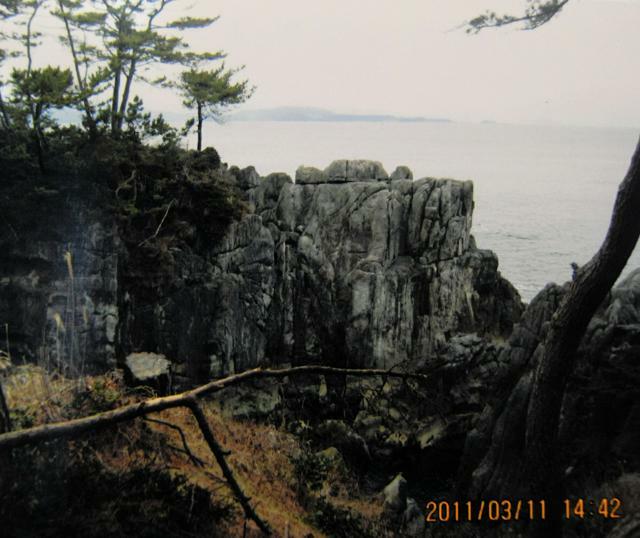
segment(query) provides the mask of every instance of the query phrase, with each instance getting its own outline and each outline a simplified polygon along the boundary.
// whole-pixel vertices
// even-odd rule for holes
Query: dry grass
[[[315,538],[325,536],[305,522],[306,512],[297,499],[295,476],[292,460],[301,450],[299,443],[292,435],[278,431],[274,427],[246,422],[239,422],[224,418],[214,406],[207,406],[206,414],[221,446],[231,452],[228,461],[240,485],[251,499],[253,505],[261,516],[268,521],[277,536],[284,536],[287,526],[290,538],[305,537],[312,533]],[[206,468],[201,469],[192,464],[187,458],[177,453],[172,463],[191,478],[197,480],[199,485],[230,497],[226,487],[220,488],[223,481],[221,474],[211,456],[194,420],[188,411],[183,409],[173,409],[163,413],[157,417],[182,428],[195,455],[207,462]],[[228,529],[231,536],[242,536],[244,520],[240,511]],[[181,442],[179,433],[153,423],[153,429],[163,432],[177,447]],[[251,523],[251,534],[260,535]]]

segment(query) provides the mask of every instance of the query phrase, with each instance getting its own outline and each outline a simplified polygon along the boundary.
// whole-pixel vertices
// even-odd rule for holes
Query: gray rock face
[[[215,312],[207,329],[211,363],[220,375],[271,361],[300,363],[309,362],[387,368],[402,362],[423,365],[450,333],[474,331],[484,334],[502,335],[508,333],[521,308],[516,291],[498,274],[495,254],[476,249],[471,233],[472,183],[435,179],[379,181],[388,177],[378,162],[362,161],[335,161],[324,171],[300,167],[295,184],[284,175],[271,175],[247,193],[256,213],[231,226],[221,244],[215,247],[209,260]]]
[[[0,231],[0,322],[3,341],[7,335],[14,361],[36,361],[74,375],[95,371],[96,363],[102,368],[116,366],[117,330],[120,315],[117,306],[118,285],[117,270],[120,252],[120,244],[115,224],[104,219],[104,211],[93,191],[87,186],[87,192],[39,189],[31,193],[27,187],[25,198],[20,200],[5,198],[0,202],[0,210],[7,223]],[[5,336],[5,323],[9,332]]]
[[[404,166],[398,166],[392,173],[390,177],[392,180],[409,179],[413,179],[413,173],[408,167]]]
[[[309,167],[301,166],[296,170],[295,179],[296,184],[313,184],[324,183],[328,182],[328,178],[326,174],[322,171],[318,169],[313,167]]]

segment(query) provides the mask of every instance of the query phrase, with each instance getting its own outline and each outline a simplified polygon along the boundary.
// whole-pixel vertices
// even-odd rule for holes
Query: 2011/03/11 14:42
[[[548,504],[546,500],[519,499],[521,500],[485,500],[460,502],[456,501],[429,501],[426,505],[426,522],[431,523],[439,523],[463,521],[518,521],[539,519],[543,520],[547,518],[547,510]],[[563,514],[565,519],[583,519],[587,517],[599,517],[605,519],[619,519],[623,517],[621,500],[614,497],[594,500],[580,498],[563,500]]]
[[[600,517],[604,519],[619,519],[623,517],[621,500],[615,497],[610,498],[590,499],[576,498],[578,499],[564,499],[563,503],[564,507],[564,515],[565,519],[583,519],[586,517]]]

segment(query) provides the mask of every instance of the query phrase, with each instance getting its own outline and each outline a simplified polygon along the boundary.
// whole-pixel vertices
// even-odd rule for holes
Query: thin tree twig
[[[154,234],[146,239],[142,241],[138,244],[138,248],[144,244],[152,239],[156,238],[172,206],[176,199],[172,199],[168,205],[168,206]]]
[[[184,452],[195,465],[199,467],[205,467],[205,462],[193,454],[193,453],[189,446],[185,435],[183,430],[178,426],[169,422],[163,420],[152,418],[147,416],[143,418],[145,421],[162,425],[166,427],[170,428],[179,433],[182,443]]]

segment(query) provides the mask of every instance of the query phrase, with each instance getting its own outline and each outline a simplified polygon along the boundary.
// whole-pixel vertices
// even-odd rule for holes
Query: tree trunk
[[[537,367],[528,411],[525,443],[524,476],[531,481],[531,496],[546,499],[558,509],[551,513],[552,517],[546,521],[540,521],[533,525],[531,536],[559,536],[561,532],[560,502],[562,469],[558,469],[557,441],[559,420],[563,398],[569,377],[573,369],[576,350],[591,318],[619,276],[636,245],[640,232],[640,144],[639,140],[626,176],[619,187],[608,232],[599,250],[588,263],[579,269],[567,293],[552,318],[544,343],[543,353]]]
[[[119,63],[115,69],[114,78],[114,83],[112,95],[111,112],[111,133],[114,134],[117,132],[118,124],[119,98],[120,87],[121,73],[121,64]]]
[[[70,49],[72,54],[72,58],[78,87],[82,95],[82,102],[84,107],[87,124],[91,135],[94,139],[97,135],[97,127],[93,116],[92,109],[87,93],[87,90],[80,72],[79,62],[77,53],[67,14],[66,14],[62,0],[58,0],[58,5],[65,27]]]
[[[1,118],[3,128],[10,129],[11,123],[2,94],[0,89],[0,120]]]
[[[126,114],[126,110],[130,94],[131,87],[134,77],[136,66],[136,60],[132,59],[129,66],[129,70],[126,77],[125,85],[122,96],[120,104],[120,108],[117,120],[117,133],[121,132],[124,120]]]
[[[199,153],[202,149],[202,132],[203,122],[202,107],[202,103],[198,102],[197,105],[197,112],[198,116],[197,121],[197,150]]]
[[[10,416],[10,412],[8,406],[1,378],[0,379],[0,434],[12,431],[12,425]]]

